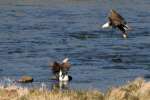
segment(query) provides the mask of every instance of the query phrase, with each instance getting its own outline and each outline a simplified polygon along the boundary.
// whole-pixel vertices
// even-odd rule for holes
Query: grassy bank
[[[123,86],[117,87],[112,88],[106,91],[108,92],[104,93],[103,93],[97,90],[86,90],[88,91],[82,90],[67,90],[63,91],[55,90],[49,91],[45,89],[30,89],[18,87],[14,85],[13,85],[6,87],[1,86],[0,89],[0,100],[150,100],[150,82],[145,82],[143,79],[139,78],[135,80],[131,82],[130,82]]]

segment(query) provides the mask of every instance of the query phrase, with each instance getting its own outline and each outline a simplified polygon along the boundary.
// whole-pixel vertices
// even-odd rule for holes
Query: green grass
[[[1,86],[0,89],[0,100],[150,100],[150,82],[146,82],[141,78],[139,78],[135,80],[131,82],[130,82],[125,85],[118,87],[114,87],[108,90],[104,93],[101,92],[97,90],[68,90],[60,91],[56,89],[57,90],[52,90],[50,91],[46,89],[30,89],[14,86],[16,85],[13,85],[5,87]]]

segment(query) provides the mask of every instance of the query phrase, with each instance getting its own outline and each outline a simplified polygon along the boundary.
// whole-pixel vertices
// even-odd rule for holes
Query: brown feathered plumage
[[[117,27],[117,26],[122,24],[122,25],[126,24],[126,22],[122,16],[114,10],[112,9],[110,12],[110,13],[109,17],[108,17],[111,25]]]
[[[129,30],[129,28],[126,21],[125,20],[121,15],[114,10],[112,8],[112,11],[111,9],[108,17],[109,21],[101,27],[103,28],[107,28],[107,27],[111,26],[115,28],[117,28],[121,31],[122,31],[124,39],[125,38],[127,37],[127,32],[125,31]]]
[[[63,63],[59,63],[55,61],[52,65],[49,65],[52,67],[52,71],[54,74],[58,74],[60,70],[65,71],[67,72],[70,68],[71,66],[69,62],[68,63],[68,58],[66,58],[61,62]]]

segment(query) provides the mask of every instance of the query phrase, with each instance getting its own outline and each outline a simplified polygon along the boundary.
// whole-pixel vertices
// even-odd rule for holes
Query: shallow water
[[[146,80],[150,80],[150,33],[150,0],[121,0],[74,0],[18,0],[20,1],[14,0],[11,1],[7,0],[1,0],[0,3],[0,68],[0,78],[2,81],[8,78],[12,80],[16,80],[23,75],[30,75],[34,78],[34,82],[31,84],[22,84],[28,86],[40,86],[44,82],[49,88],[54,83],[49,79],[52,75],[50,68],[48,64],[56,60],[60,61],[66,57],[69,57],[72,67],[69,73],[72,75],[73,79],[69,84],[69,88],[74,88],[85,89],[94,88],[104,90],[112,86],[117,86],[122,84],[137,77],[145,77]],[[132,29],[129,33],[129,39],[123,39],[120,32],[115,30],[105,29],[100,28],[102,24],[106,22],[107,18],[106,17],[110,9],[112,8],[117,10],[128,22]]]

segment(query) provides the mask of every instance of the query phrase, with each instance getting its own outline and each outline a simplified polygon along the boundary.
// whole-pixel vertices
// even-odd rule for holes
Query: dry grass
[[[145,82],[143,79],[139,78],[133,81],[134,82],[129,82],[128,84],[121,87],[109,89],[106,93],[101,93],[100,91],[96,90],[89,90],[85,91],[79,90],[66,90],[62,91],[56,90],[49,91],[45,89],[30,89],[14,86],[16,85],[13,85],[6,87],[1,86],[0,89],[0,100],[150,100],[150,82]]]
[[[103,100],[103,96],[99,91],[95,90],[90,91],[89,89],[89,91],[75,90],[66,90],[62,91],[56,90],[49,91],[45,89],[30,89],[13,86],[8,86],[10,87],[4,87],[6,88],[2,87],[0,89],[0,100]]]
[[[139,78],[133,81],[134,82],[129,82],[128,84],[121,87],[115,88],[113,88],[106,93],[104,97],[105,99],[106,100],[150,100],[150,82],[146,82],[141,78]]]

